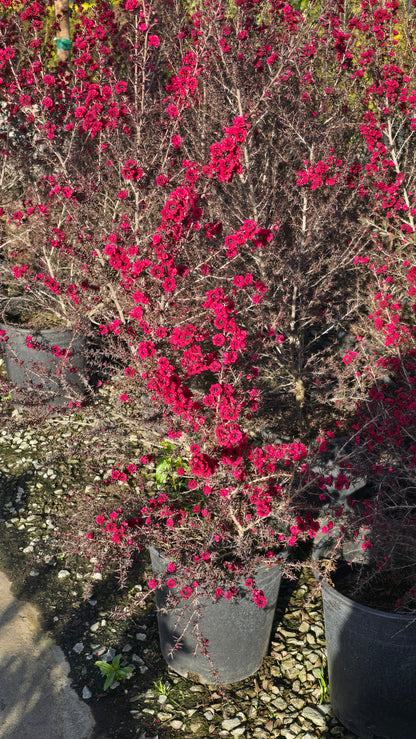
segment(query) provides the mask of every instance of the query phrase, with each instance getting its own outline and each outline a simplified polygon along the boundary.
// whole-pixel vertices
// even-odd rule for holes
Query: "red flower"
[[[179,111],[177,107],[174,105],[169,105],[167,109],[167,112],[170,117],[173,118],[177,117],[179,115]]]
[[[263,608],[266,606],[267,600],[262,590],[253,590],[252,594],[253,598],[254,601],[259,608]]]
[[[214,473],[216,468],[218,465],[217,461],[205,454],[197,453],[193,457],[191,461],[191,469],[192,473],[196,476],[200,476],[205,478],[209,477]]]

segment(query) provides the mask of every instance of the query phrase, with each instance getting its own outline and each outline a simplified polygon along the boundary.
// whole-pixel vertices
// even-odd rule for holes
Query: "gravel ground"
[[[93,710],[97,723],[94,739],[137,737],[141,739],[179,737],[274,737],[310,739],[335,737],[351,739],[355,736],[342,727],[331,713],[326,684],[325,642],[321,601],[311,574],[304,571],[297,582],[282,582],[269,651],[259,672],[253,677],[223,689],[195,684],[176,675],[168,669],[161,656],[153,601],[125,621],[115,618],[114,606],[128,604],[140,588],[137,571],[133,572],[123,592],[119,590],[113,578],[98,575],[93,594],[83,598],[82,586],[90,565],[84,561],[68,560],[62,557],[61,543],[65,528],[65,517],[72,507],[75,493],[83,485],[87,490],[91,480],[82,481],[80,461],[54,457],[57,448],[91,421],[81,413],[65,425],[62,418],[51,419],[12,433],[4,422],[0,437],[0,566],[12,580],[16,596],[34,601],[43,613],[44,627],[62,647],[71,665],[72,684]],[[102,676],[94,663],[96,659],[111,661],[115,654],[123,654],[122,664],[133,666],[131,678],[104,693]],[[150,566],[145,558],[136,565],[142,571]]]

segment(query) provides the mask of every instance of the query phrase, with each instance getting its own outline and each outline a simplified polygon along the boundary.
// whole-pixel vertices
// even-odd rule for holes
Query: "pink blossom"
[[[187,599],[190,597],[191,597],[193,591],[191,587],[183,587],[181,590],[181,594],[183,598]]]
[[[120,81],[115,84],[115,90],[116,94],[121,94],[126,92],[127,88],[127,83],[123,81]]]
[[[254,601],[259,608],[264,608],[266,605],[267,601],[262,590],[253,590],[252,595]]]
[[[347,351],[343,358],[343,362],[347,365],[351,363],[356,356],[358,356],[358,353],[354,351]]]
[[[179,115],[179,111],[177,107],[176,106],[171,104],[171,105],[168,106],[167,111],[168,115],[172,118],[174,118],[178,116]]]

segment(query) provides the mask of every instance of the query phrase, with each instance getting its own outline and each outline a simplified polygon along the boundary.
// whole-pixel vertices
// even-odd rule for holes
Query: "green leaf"
[[[119,668],[117,675],[117,679],[120,679],[126,677],[132,673],[133,672],[133,668],[129,666],[121,668]]]
[[[115,677],[115,672],[112,672],[112,673],[108,675],[105,681],[104,686],[104,691],[106,691],[114,682],[116,675]]]
[[[175,446],[172,442],[168,442],[164,441],[163,443],[162,441],[162,445],[165,449],[171,453],[174,451],[175,447]]]
[[[113,666],[104,661],[96,661],[95,664],[100,670],[102,675],[107,675],[113,671]]]
[[[168,470],[171,468],[171,456],[160,461],[156,467],[156,475],[161,472]]]

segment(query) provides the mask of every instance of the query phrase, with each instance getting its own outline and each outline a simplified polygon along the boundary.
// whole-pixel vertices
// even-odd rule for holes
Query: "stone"
[[[321,728],[326,727],[326,718],[324,714],[320,711],[318,709],[311,706],[307,706],[302,710],[301,716],[305,719],[310,721],[317,726]]]
[[[305,701],[301,698],[292,698],[290,702],[297,710],[301,710],[305,705]]]
[[[145,664],[143,660],[138,655],[134,653],[132,656],[132,660],[133,662],[137,662],[139,665],[143,665]]]
[[[157,716],[160,721],[167,721],[171,719],[172,719],[172,714],[164,712],[163,713],[162,711],[158,713]]]
[[[184,723],[178,720],[174,720],[170,722],[170,725],[173,729],[178,730],[182,729]]]
[[[226,719],[223,721],[221,725],[223,729],[227,731],[231,731],[241,724],[241,719],[238,717],[233,717],[235,718]]]
[[[190,728],[191,732],[195,734],[199,732],[202,728],[202,724],[199,722],[194,722],[190,724]]]
[[[267,693],[263,691],[259,693],[259,698],[262,702],[266,703],[270,703],[272,700],[272,696]]]
[[[81,642],[79,642],[74,645],[73,650],[75,652],[78,654],[80,654],[84,649],[84,644]]]
[[[85,700],[87,700],[92,697],[92,693],[91,692],[87,686],[84,686],[82,692],[82,698]]]

